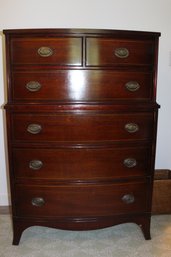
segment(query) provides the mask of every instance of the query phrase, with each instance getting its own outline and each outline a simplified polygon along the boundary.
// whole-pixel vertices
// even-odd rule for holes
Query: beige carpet
[[[31,227],[24,231],[19,246],[11,246],[12,236],[12,231],[10,217],[7,215],[0,215],[0,257],[171,257],[171,215],[153,216],[151,230],[152,240],[145,241],[138,226],[134,224],[124,224],[100,230],[84,232],[77,232],[65,231],[41,227]]]

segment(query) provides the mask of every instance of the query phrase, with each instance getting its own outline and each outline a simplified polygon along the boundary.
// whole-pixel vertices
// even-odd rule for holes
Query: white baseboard
[[[10,204],[10,200],[9,195],[5,194],[0,194],[0,206],[9,206]]]

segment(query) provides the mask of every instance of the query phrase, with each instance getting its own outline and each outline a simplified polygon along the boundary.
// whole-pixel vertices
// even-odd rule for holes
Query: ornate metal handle
[[[37,198],[33,198],[31,202],[33,206],[40,207],[42,207],[45,203],[44,199],[41,197],[35,197]]]
[[[41,86],[41,84],[39,82],[35,81],[31,81],[26,84],[26,88],[31,92],[35,92],[40,90]]]
[[[114,52],[116,57],[121,58],[127,58],[129,55],[129,50],[128,49],[123,47],[124,48],[116,48]]]
[[[140,86],[138,82],[136,81],[130,81],[126,83],[125,86],[127,90],[131,92],[135,92],[135,91],[139,90]]]
[[[31,160],[29,163],[29,168],[34,170],[38,170],[41,169],[42,165],[43,167],[43,162],[39,160]]]
[[[48,57],[52,55],[53,55],[53,49],[49,47],[43,46],[39,48],[37,52],[38,52],[38,54],[42,57]]]
[[[36,134],[40,133],[40,132],[42,129],[41,125],[37,124],[31,124],[27,127],[27,131],[32,134]]]
[[[122,201],[127,204],[131,204],[135,202],[135,198],[133,194],[127,194],[122,197]]]
[[[139,126],[135,123],[127,123],[125,126],[125,130],[130,133],[134,133],[138,131],[139,130]]]
[[[137,163],[136,159],[132,158],[128,158],[124,160],[123,164],[128,168],[132,168],[136,166],[137,164]]]

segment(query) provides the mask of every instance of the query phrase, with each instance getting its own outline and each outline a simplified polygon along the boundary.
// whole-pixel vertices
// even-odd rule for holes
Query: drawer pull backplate
[[[41,197],[35,197],[37,198],[33,198],[31,202],[33,206],[40,207],[42,207],[45,203],[44,199]]]
[[[38,52],[38,54],[42,57],[48,57],[52,55],[53,55],[53,49],[49,47],[43,46],[39,48],[37,52]]]
[[[41,125],[37,124],[31,124],[27,127],[27,131],[32,134],[36,134],[40,133],[40,132],[42,129]]]
[[[31,160],[29,163],[29,168],[34,170],[38,170],[41,169],[42,165],[43,167],[43,162],[39,160]]]
[[[138,131],[139,130],[139,126],[137,124],[133,123],[127,123],[125,126],[125,130],[130,133],[134,133]]]
[[[119,58],[127,58],[129,55],[129,50],[126,48],[116,48],[114,54],[115,52],[115,56]]]
[[[127,194],[122,197],[122,201],[127,204],[131,204],[135,202],[135,198],[133,194]]]
[[[132,168],[136,166],[137,164],[137,163],[136,159],[132,158],[128,158],[126,159],[125,159],[123,163],[124,163],[124,167],[125,166],[128,168]]]
[[[127,90],[131,92],[135,92],[135,91],[139,90],[140,86],[138,82],[136,81],[130,81],[126,83],[125,86]]]
[[[40,90],[41,86],[41,84],[39,82],[35,81],[31,81],[26,84],[26,88],[31,92],[35,92]]]

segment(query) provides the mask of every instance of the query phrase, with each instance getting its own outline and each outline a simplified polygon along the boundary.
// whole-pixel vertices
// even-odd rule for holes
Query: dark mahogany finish
[[[99,111],[98,113],[93,111],[88,113],[83,112],[79,112],[70,114],[64,113],[58,115],[54,114],[44,115],[39,113],[33,114],[14,114],[12,118],[12,134],[13,142],[21,141],[32,142],[40,142],[44,141],[51,142],[73,142],[80,143],[84,142],[101,141],[113,141],[124,140],[126,141],[140,139],[138,140],[147,139],[151,139],[152,135],[152,130],[151,130],[154,120],[153,113],[125,113],[115,114],[107,113],[103,114]],[[134,132],[130,133],[125,126],[131,123],[138,125],[138,130]],[[40,131],[35,134],[28,131],[28,129],[33,123],[40,127]]]
[[[86,53],[87,58],[86,59],[86,65],[89,66],[114,66],[135,65],[139,66],[146,65],[152,65],[154,61],[154,51],[155,49],[152,41],[141,40],[135,39],[137,40],[133,40],[123,39],[124,40],[116,39],[108,39],[104,38],[100,39],[94,38],[87,38],[86,43],[87,44]],[[129,51],[129,56],[126,58],[119,58],[114,54],[114,50],[117,48],[123,48],[121,47],[126,47]]]
[[[11,41],[11,60],[12,64],[16,65],[29,64],[33,65],[42,64],[51,65],[56,64],[61,66],[65,65],[68,66],[72,65],[76,66],[80,66],[82,62],[82,38],[74,38],[72,37],[64,38],[60,37],[62,38],[46,38],[48,39],[40,38],[26,38],[22,39],[20,38],[16,38]],[[38,54],[38,49],[41,47],[46,47],[46,46],[50,47],[52,49],[53,53],[49,56],[42,57],[42,56]]]
[[[151,204],[154,166],[158,106],[156,102],[156,84],[157,70],[158,40],[160,33],[111,30],[51,29],[28,29],[26,30],[5,30],[6,43],[8,93],[8,102],[5,106],[7,117],[7,123],[9,158],[14,237],[13,244],[19,244],[21,234],[27,227],[37,225],[63,229],[78,230],[98,229],[126,222],[133,222],[140,226],[146,239],[150,239]]]
[[[43,179],[60,181],[73,180],[95,180],[99,179],[104,180],[105,178],[108,180],[125,177],[139,177],[151,174],[146,174],[150,168],[150,149],[146,146],[138,147],[134,146],[130,147],[104,146],[101,147],[97,146],[93,148],[86,146],[86,148],[74,147],[70,148],[53,148],[55,149],[47,148],[29,148],[25,149],[17,148],[13,149],[13,162],[15,163],[14,172],[15,179],[29,179],[31,180],[36,179],[43,180]],[[136,166],[130,167],[125,166],[124,161],[130,158],[134,158],[136,161]],[[29,164],[36,159],[41,163],[37,169],[35,169]],[[77,164],[79,159],[79,165]]]
[[[139,71],[125,71],[103,70],[58,70],[56,71],[50,71],[18,72],[14,72],[12,75],[12,81],[13,85],[12,89],[12,97],[14,101],[22,101],[26,102],[35,101],[51,101],[62,102],[83,101],[107,101],[128,99],[132,101],[145,101],[149,101],[153,96],[153,77],[151,72]],[[30,81],[37,81],[41,85],[40,89],[34,92],[28,90],[26,86]],[[129,81],[137,81],[140,87],[137,91],[129,91],[126,86]],[[75,87],[75,82],[79,86]]]
[[[26,218],[31,216],[38,217],[45,217],[49,216],[58,218],[59,217],[65,217],[67,212],[68,217],[77,217],[108,216],[110,213],[110,216],[120,213],[127,214],[139,212],[148,212],[148,183],[142,182],[133,182],[131,183],[116,183],[102,184],[78,185],[56,185],[58,186],[50,185],[46,186],[28,185],[16,185],[16,205],[17,215],[26,217]],[[32,200],[36,196],[42,197],[45,203],[40,207],[35,206],[31,204]],[[123,196],[131,194],[135,197],[134,202],[130,203],[124,203]],[[23,199],[23,194],[24,196],[24,202]]]

